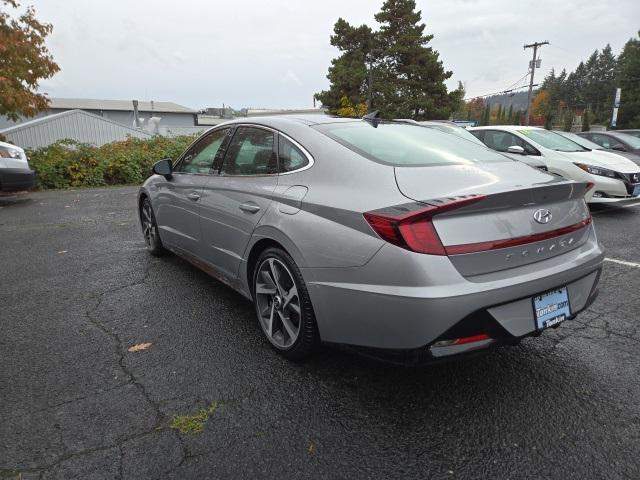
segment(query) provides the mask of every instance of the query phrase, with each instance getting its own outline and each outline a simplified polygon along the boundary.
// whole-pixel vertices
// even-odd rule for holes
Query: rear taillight
[[[380,237],[388,242],[405,249],[419,253],[445,256],[447,253],[436,231],[432,221],[434,216],[445,212],[464,207],[482,200],[484,196],[476,195],[459,198],[449,199],[428,204],[411,204],[390,209],[364,213],[364,217],[371,227]]]

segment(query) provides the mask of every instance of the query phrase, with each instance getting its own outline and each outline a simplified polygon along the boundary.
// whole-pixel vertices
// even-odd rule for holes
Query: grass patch
[[[18,477],[21,473],[17,470],[13,469],[0,469],[0,478],[11,478]]]
[[[172,417],[170,428],[177,430],[182,433],[192,434],[201,433],[206,422],[215,412],[222,403],[216,401],[206,408],[200,409],[196,415],[177,415]]]

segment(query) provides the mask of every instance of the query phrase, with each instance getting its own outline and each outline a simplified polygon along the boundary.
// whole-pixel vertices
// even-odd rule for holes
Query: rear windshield
[[[574,133],[570,132],[556,132],[559,134],[580,145],[585,148],[593,150],[605,150],[602,146],[591,141]]]
[[[323,124],[314,127],[334,140],[367,158],[382,163],[395,166],[427,166],[511,161],[509,159],[483,146],[438,130],[410,124],[392,123],[381,123],[375,128],[365,120],[351,122]]]
[[[623,141],[629,145],[634,149],[640,148],[640,138],[635,137],[626,133],[616,133],[613,138],[618,138]]]

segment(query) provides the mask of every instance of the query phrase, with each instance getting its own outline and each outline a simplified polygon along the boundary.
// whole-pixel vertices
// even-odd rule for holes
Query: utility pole
[[[533,86],[535,69],[539,66],[536,64],[537,56],[537,49],[544,45],[549,45],[548,40],[543,42],[536,42],[532,44],[524,45],[524,49],[533,48],[533,58],[530,64],[530,69],[531,73],[530,78],[530,83],[528,93],[528,104],[526,114],[526,123],[527,127],[530,123],[530,115],[532,90]]]

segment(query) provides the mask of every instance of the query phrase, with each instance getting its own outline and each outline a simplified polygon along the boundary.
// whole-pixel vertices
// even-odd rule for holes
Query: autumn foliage
[[[17,0],[0,0],[0,114],[16,121],[20,117],[30,117],[47,108],[48,102],[45,95],[37,93],[37,88],[40,80],[49,78],[59,71],[59,67],[54,61],[45,45],[45,40],[52,30],[52,25],[38,22],[33,7],[28,7],[25,12],[14,18],[9,13],[8,8],[15,10],[19,8]]]

